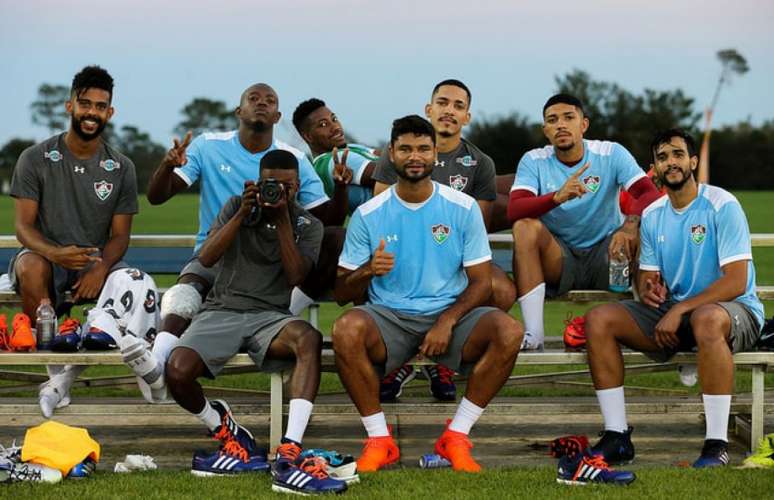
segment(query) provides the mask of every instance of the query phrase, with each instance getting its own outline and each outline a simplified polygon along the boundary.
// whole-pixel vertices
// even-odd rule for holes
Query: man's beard
[[[575,143],[573,142],[569,144],[564,146],[555,146],[554,145],[555,149],[562,151],[568,151],[575,147]]]
[[[93,116],[85,116],[78,118],[72,114],[71,119],[71,127],[82,140],[89,142],[99,137],[103,131],[107,123],[98,118]],[[91,133],[87,133],[83,131],[81,125],[83,121],[89,119],[97,123],[97,128],[95,132]]]
[[[683,175],[683,177],[680,181],[674,182],[667,181],[666,174],[661,177],[661,184],[671,191],[677,191],[681,190],[684,185],[689,181],[693,174],[690,171],[686,173],[684,170],[680,169],[680,171]]]
[[[405,173],[405,167],[401,169],[396,168],[397,175],[401,178],[411,183],[417,183],[423,180],[432,174],[432,168],[428,168],[425,165],[424,171],[421,175],[417,176],[410,176]]]

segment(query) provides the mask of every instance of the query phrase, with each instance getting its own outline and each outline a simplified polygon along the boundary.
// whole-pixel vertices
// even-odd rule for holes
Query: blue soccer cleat
[[[244,427],[236,422],[228,404],[223,400],[214,400],[209,403],[219,414],[221,418],[221,425],[213,431],[213,437],[221,442],[222,446],[232,440],[236,441],[247,453],[249,457],[261,459],[264,463],[267,459],[267,455],[265,450],[258,447],[252,434]]]
[[[76,352],[80,346],[81,338],[81,324],[76,318],[67,318],[60,326],[56,335],[50,341],[49,346],[52,351],[59,352]]]
[[[330,477],[326,471],[327,463],[322,457],[316,457],[298,458],[298,464],[291,460],[281,449],[289,443],[285,443],[278,448],[277,459],[272,470],[273,481],[271,490],[278,492],[296,494],[305,496],[321,494],[342,493],[347,489],[347,482]],[[297,447],[294,442],[290,444]]]
[[[725,466],[728,465],[729,460],[728,449],[728,444],[726,441],[713,439],[707,439],[704,443],[700,456],[692,465],[693,468],[704,468]]]
[[[412,365],[406,364],[386,375],[382,380],[380,384],[380,402],[386,402],[393,401],[400,396],[405,385],[415,378],[416,374]]]
[[[300,458],[317,457],[324,459],[327,464],[326,470],[331,478],[338,479],[350,484],[359,482],[359,477],[357,473],[357,465],[353,455],[342,455],[334,450],[314,449],[308,449],[301,452]]]
[[[632,462],[635,456],[635,450],[631,438],[631,434],[634,428],[630,427],[624,432],[618,432],[606,430],[601,433],[601,438],[591,449],[591,454],[597,455],[601,455],[608,464],[619,465]]]
[[[431,394],[437,399],[441,401],[456,401],[456,386],[453,379],[454,371],[442,365],[427,365],[422,367],[422,371],[430,382],[430,386]]]
[[[600,455],[589,455],[585,453],[581,453],[573,456],[567,455],[560,458],[557,473],[556,481],[561,484],[576,485],[584,485],[592,483],[596,483],[620,485],[627,485],[633,482],[636,477],[634,473],[626,471],[616,471],[612,470]]]
[[[239,444],[232,440],[229,442],[217,452],[210,454],[202,450],[195,451],[192,461],[191,474],[202,477],[225,476],[232,476],[245,473],[268,472],[271,467],[269,463],[259,457],[249,457],[245,451]]]
[[[68,478],[80,479],[88,477],[92,475],[96,470],[97,464],[92,457],[88,457],[81,462],[77,464],[71,469],[67,475]]]
[[[94,350],[103,351],[117,349],[117,344],[115,339],[109,334],[98,328],[92,326],[87,333],[83,335],[83,347],[88,350]]]

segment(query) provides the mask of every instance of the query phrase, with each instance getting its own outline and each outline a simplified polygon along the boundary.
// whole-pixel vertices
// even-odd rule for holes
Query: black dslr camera
[[[268,178],[259,182],[259,202],[272,205],[277,203],[282,199],[285,194],[285,190],[283,184],[273,178]]]

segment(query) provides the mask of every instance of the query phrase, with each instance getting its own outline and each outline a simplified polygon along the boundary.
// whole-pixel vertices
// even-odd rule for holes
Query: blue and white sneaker
[[[108,333],[98,328],[92,326],[87,333],[83,335],[83,340],[82,344],[85,349],[90,350],[96,350],[101,351],[117,349],[118,346],[116,340]]]
[[[91,476],[96,470],[97,464],[92,457],[88,457],[81,462],[75,465],[68,473],[67,478],[81,479]]]
[[[692,465],[693,468],[703,468],[724,466],[728,465],[729,460],[728,449],[728,443],[722,440],[708,439],[704,443],[700,456]]]
[[[67,318],[60,326],[56,335],[50,340],[49,347],[52,351],[59,352],[76,352],[79,348],[81,340],[81,323],[75,318]]]
[[[560,458],[557,473],[556,481],[561,484],[576,485],[585,485],[591,483],[600,483],[620,485],[627,485],[633,482],[636,478],[634,473],[626,471],[615,471],[610,468],[601,455],[590,455],[586,453],[580,453],[573,456],[567,455]]]
[[[232,476],[245,473],[268,472],[271,467],[268,462],[257,457],[248,457],[244,449],[233,440],[228,443],[220,450],[211,454],[202,450],[198,450],[194,453],[192,461],[191,474],[202,477],[227,476]]]
[[[226,444],[231,440],[235,440],[239,445],[245,449],[250,458],[256,458],[266,462],[267,458],[266,450],[258,447],[252,434],[244,427],[237,423],[227,403],[222,399],[210,401],[210,405],[218,412],[221,418],[221,425],[213,431],[213,437],[221,442],[222,446]]]
[[[330,477],[326,471],[327,463],[322,457],[310,457],[299,459],[298,466],[280,455],[272,470],[273,481],[272,486],[272,491],[300,495],[304,496],[322,494],[340,494],[347,490],[347,482]]]
[[[400,397],[403,387],[416,377],[416,373],[412,365],[406,364],[393,371],[385,376],[380,383],[380,402],[390,402]]]
[[[321,458],[326,461],[327,465],[326,469],[330,477],[336,479],[344,481],[348,484],[359,483],[359,477],[357,473],[357,464],[353,456],[348,454],[344,455],[334,450],[314,449],[308,449],[301,452],[300,458],[317,457]]]

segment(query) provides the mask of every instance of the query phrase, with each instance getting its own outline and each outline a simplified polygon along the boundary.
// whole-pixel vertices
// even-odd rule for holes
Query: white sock
[[[304,433],[311,415],[313,407],[313,403],[304,399],[296,398],[289,401],[288,421],[286,431],[284,437],[300,444],[302,442]]]
[[[525,327],[525,331],[531,334],[532,339],[539,344],[544,343],[544,313],[545,291],[545,283],[541,283],[518,299]]]
[[[221,425],[221,417],[219,413],[210,405],[209,401],[205,399],[205,408],[199,413],[195,416],[201,420],[207,427],[210,431],[214,431],[218,427]]]
[[[165,364],[175,346],[179,343],[180,338],[166,331],[163,331],[158,333],[154,340],[152,348],[152,352],[158,360]]]
[[[387,426],[385,414],[380,412],[375,414],[364,417],[360,417],[369,437],[380,437],[389,436],[389,432]]]
[[[478,406],[463,396],[455,415],[448,428],[453,431],[462,433],[468,435],[472,427],[483,413],[484,408]]]
[[[604,421],[604,429],[617,432],[624,432],[628,430],[625,407],[624,390],[623,386],[614,388],[601,390],[597,390],[596,393]]]
[[[291,293],[291,296],[289,310],[292,315],[297,315],[299,314],[310,305],[314,303],[314,299],[308,296],[298,287],[294,287]]]
[[[727,435],[731,401],[732,395],[714,395],[702,394],[704,404],[706,423],[706,434],[705,439],[714,439],[728,442],[728,437]]]
[[[57,375],[63,372],[65,367],[64,365],[47,365],[46,368],[49,378],[52,378]]]

